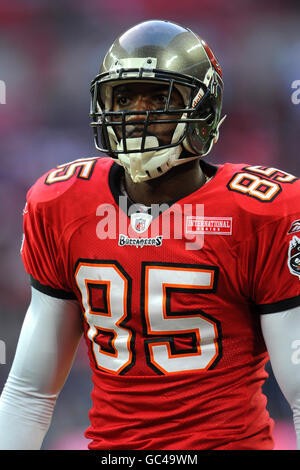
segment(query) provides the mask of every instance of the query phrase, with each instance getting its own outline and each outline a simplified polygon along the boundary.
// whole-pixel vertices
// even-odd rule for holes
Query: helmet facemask
[[[144,65],[151,61],[151,67],[157,59],[148,58],[146,59],[127,59],[125,65],[133,65],[129,62],[142,61],[144,66],[123,68],[120,60],[111,71],[99,74],[93,81],[91,87],[92,99],[91,106],[92,126],[94,130],[94,141],[97,149],[110,155],[128,171],[133,181],[138,182],[158,177],[174,166],[199,158],[210,151],[213,144],[217,139],[220,119],[217,100],[210,90],[212,79],[215,79],[214,87],[220,87],[213,70],[207,75],[207,84],[192,76],[149,67]],[[165,105],[162,109],[140,111],[136,110],[112,111],[112,105],[113,87],[130,82],[166,85],[168,89],[168,94]],[[172,123],[177,125],[168,143],[162,143],[157,136],[150,132],[149,128],[157,123],[162,127]],[[169,105],[174,88],[180,93],[184,104],[181,108],[173,108]],[[129,128],[133,126],[131,119],[133,115],[142,119],[134,119],[134,125],[143,130],[139,137],[130,137]],[[188,152],[188,157],[180,158],[184,148]]]

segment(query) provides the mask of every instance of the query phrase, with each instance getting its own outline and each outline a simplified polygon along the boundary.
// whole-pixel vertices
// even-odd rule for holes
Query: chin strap
[[[226,119],[227,115],[224,115],[220,120],[218,124],[214,134],[214,138],[211,140],[209,148],[207,152],[202,155],[203,156],[207,155],[211,150],[214,144],[216,144],[219,138],[219,129],[221,125],[224,121]]]
[[[224,115],[218,124],[216,130],[214,134],[214,138],[212,139],[211,140],[210,145],[206,153],[203,154],[199,156],[200,155],[197,155],[190,157],[181,158],[175,161],[172,166],[178,166],[184,163],[186,163],[190,161],[204,157],[204,156],[209,154],[214,144],[218,141],[219,135],[219,129],[221,125],[224,121],[226,119],[227,115]]]
[[[130,153],[130,149],[135,149],[140,147],[142,138],[126,139],[128,153],[119,153],[117,162],[130,174],[132,180],[137,183],[161,176],[174,166],[182,151],[182,146],[180,145],[175,147],[164,149],[157,151],[156,150],[137,153],[138,152]],[[147,136],[145,142],[145,149],[159,146],[157,137],[152,136]],[[123,142],[118,143],[118,150],[123,150]]]
[[[183,143],[177,146],[159,150],[153,150],[147,151],[147,148],[154,148],[160,146],[157,137],[153,136],[146,136],[144,148],[145,152],[130,152],[130,150],[135,150],[142,147],[142,137],[132,138],[126,139],[127,153],[118,153],[117,163],[124,167],[131,177],[133,182],[137,183],[158,177],[170,170],[171,168],[200,158],[209,153],[219,137],[219,128],[227,116],[225,115],[219,122],[210,143],[210,145],[206,153],[201,155],[195,155],[188,157],[180,158],[183,148]],[[172,142],[178,140],[178,136],[183,130],[183,126],[180,122],[175,131],[173,137]],[[119,142],[115,139],[116,150],[120,151],[124,151],[123,141]]]

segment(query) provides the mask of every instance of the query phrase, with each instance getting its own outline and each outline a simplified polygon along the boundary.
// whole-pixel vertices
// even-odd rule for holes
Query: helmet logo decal
[[[210,61],[212,64],[214,68],[221,78],[223,77],[222,70],[220,65],[215,55],[212,50],[208,45],[203,39],[201,39],[201,43],[205,50],[208,56]]]

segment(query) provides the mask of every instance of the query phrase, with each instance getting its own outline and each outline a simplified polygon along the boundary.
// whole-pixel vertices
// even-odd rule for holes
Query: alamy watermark
[[[111,204],[101,204],[97,207],[96,214],[98,221],[96,228],[97,237],[101,240],[109,239],[116,240],[119,247],[134,246],[137,248],[142,248],[146,246],[159,247],[163,245],[166,240],[184,240],[186,250],[198,250],[203,247],[205,235],[231,235],[232,231],[232,217],[206,217],[204,214],[204,204],[182,204],[175,203],[170,206],[166,203],[158,204],[152,204],[150,210],[146,210],[140,204],[134,204],[127,208],[127,196],[120,196],[119,201],[118,208]]]
[[[199,219],[203,218],[204,210],[204,204],[189,204],[181,205],[176,203],[170,206],[166,203],[158,204],[152,204],[150,213],[143,211],[140,204],[132,204],[127,211],[127,196],[119,196],[119,210],[113,204],[102,204],[97,207],[96,214],[99,219],[96,228],[97,237],[102,240],[106,239],[117,240],[119,246],[126,246],[130,245],[140,249],[146,246],[160,247],[165,240],[174,239],[185,239],[187,250],[197,250],[202,248],[204,241],[203,232],[191,229],[191,225],[187,225],[187,221],[193,216]]]
[[[294,365],[299,365],[300,363],[300,340],[294,340],[291,345],[291,348],[295,351],[292,353],[291,360]]]
[[[294,105],[296,105],[300,104],[300,80],[294,80],[291,85],[291,88],[295,91],[293,91],[291,96],[291,100]]]
[[[6,104],[6,85],[4,81],[2,80],[0,80],[0,104]]]
[[[6,104],[6,85],[4,81],[2,80],[0,80],[0,104]],[[0,365],[2,364],[6,364],[6,346],[4,341],[2,340],[0,340]]]
[[[0,365],[6,364],[6,346],[4,341],[2,340],[0,340]]]

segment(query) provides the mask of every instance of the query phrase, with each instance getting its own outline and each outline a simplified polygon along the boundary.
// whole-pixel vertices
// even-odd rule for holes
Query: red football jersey
[[[299,196],[299,180],[286,172],[261,166],[227,164],[216,167],[200,162],[212,179],[196,191],[170,205],[152,206],[150,213],[131,203],[120,191],[120,178],[124,170],[109,158],[91,158],[76,161],[57,167],[39,179],[29,191],[24,216],[24,240],[21,257],[34,287],[50,295],[63,298],[77,298],[82,307],[84,330],[93,376],[93,405],[90,415],[91,424],[86,433],[90,449],[273,449],[272,422],[266,410],[266,398],[260,389],[267,376],[264,367],[268,357],[260,327],[259,314],[268,314],[299,305],[300,249],[300,214],[296,201]]]

